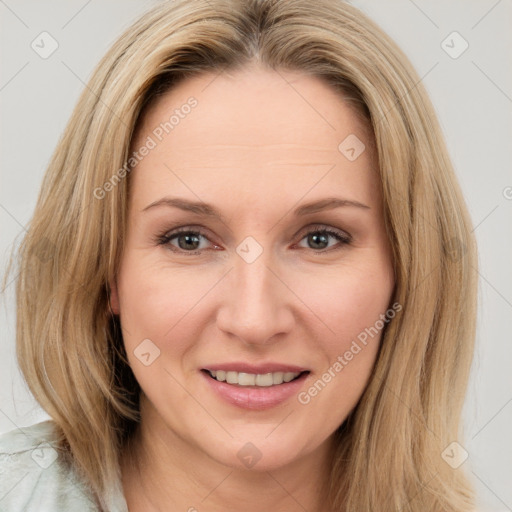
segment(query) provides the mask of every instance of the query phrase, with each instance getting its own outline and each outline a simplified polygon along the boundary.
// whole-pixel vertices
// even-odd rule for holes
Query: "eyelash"
[[[199,228],[193,229],[185,227],[183,228],[179,228],[171,232],[165,232],[162,234],[157,236],[155,241],[159,245],[168,245],[173,252],[185,254],[188,256],[199,255],[206,249],[191,251],[187,251],[171,245],[170,242],[182,234],[189,234],[198,235],[208,239],[208,238],[205,232]],[[346,245],[350,245],[352,242],[352,237],[349,235],[339,231],[323,226],[315,226],[304,234],[300,240],[301,241],[308,236],[312,234],[326,234],[335,238],[340,242],[340,246],[338,248],[318,249],[319,250],[311,249],[314,253],[319,254],[341,249]]]

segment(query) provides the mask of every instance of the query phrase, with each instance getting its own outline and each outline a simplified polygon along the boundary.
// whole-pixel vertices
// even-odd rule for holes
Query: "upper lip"
[[[219,371],[217,370],[232,371],[240,373],[258,374],[262,374],[280,372],[287,372],[300,373],[306,371],[310,371],[306,368],[293,365],[271,362],[257,365],[243,362],[230,362],[226,363],[222,363],[209,365],[203,368],[204,370]]]

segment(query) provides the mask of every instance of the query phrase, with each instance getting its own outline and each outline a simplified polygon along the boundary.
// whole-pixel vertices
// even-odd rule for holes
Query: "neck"
[[[331,439],[312,453],[283,467],[257,471],[230,467],[218,462],[186,440],[179,437],[166,426],[156,411],[151,407],[141,407],[141,422],[122,457],[123,488],[130,512],[169,511],[169,503],[173,504],[173,510],[190,512],[238,510],[243,506],[244,512],[267,510],[278,512],[327,511],[325,500],[333,447]]]

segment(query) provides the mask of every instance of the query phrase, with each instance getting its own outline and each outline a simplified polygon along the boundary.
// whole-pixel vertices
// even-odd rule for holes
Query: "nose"
[[[292,309],[293,294],[277,271],[270,267],[269,261],[264,252],[255,262],[248,263],[242,258],[235,254],[234,267],[228,275],[221,292],[223,299],[217,315],[217,325],[220,330],[232,337],[236,337],[247,345],[265,345],[277,342],[293,329],[295,320]]]

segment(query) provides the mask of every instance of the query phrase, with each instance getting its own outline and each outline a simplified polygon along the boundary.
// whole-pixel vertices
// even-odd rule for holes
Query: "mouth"
[[[224,402],[242,409],[257,411],[261,411],[273,408],[288,401],[298,394],[311,372],[299,367],[273,364],[258,366],[243,364],[227,364],[202,369],[201,373],[207,386],[212,390],[214,394]]]
[[[304,374],[308,374],[310,371],[288,372],[281,371],[262,373],[252,373],[221,370],[214,370],[204,369],[203,371],[213,379],[219,382],[225,382],[228,384],[243,387],[247,387],[262,388],[282,385],[284,383],[288,383],[300,378]]]

